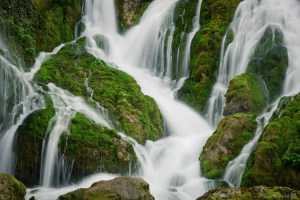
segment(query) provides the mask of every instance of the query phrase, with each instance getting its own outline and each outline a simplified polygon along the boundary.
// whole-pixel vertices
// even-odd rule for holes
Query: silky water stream
[[[174,97],[174,92],[180,88],[189,74],[188,66],[191,42],[195,34],[200,28],[199,19],[202,1],[198,2],[191,33],[187,33],[185,53],[181,62],[183,66],[183,76],[176,81],[172,80],[172,37],[174,32],[173,11],[175,4],[178,0],[156,0],[150,4],[141,19],[139,24],[133,27],[123,35],[119,35],[117,27],[114,0],[85,0],[85,14],[81,20],[85,25],[85,31],[80,35],[88,38],[87,50],[96,57],[102,59],[134,77],[140,86],[144,94],[151,96],[155,99],[163,115],[169,136],[156,142],[147,141],[144,147],[125,135],[119,132],[124,139],[131,140],[134,144],[140,167],[135,176],[144,178],[150,185],[151,192],[156,199],[194,199],[200,196],[207,190],[206,186],[209,180],[201,177],[199,157],[203,146],[213,130],[205,120],[189,107],[177,101]],[[229,82],[233,77],[246,71],[248,61],[253,54],[255,47],[269,24],[276,24],[284,32],[284,44],[289,50],[289,66],[283,94],[289,94],[299,92],[299,82],[296,78],[300,72],[298,65],[299,61],[296,55],[300,52],[299,2],[295,0],[280,1],[276,0],[245,0],[239,5],[233,21],[230,26],[236,35],[233,41],[226,50],[224,46],[226,35],[223,41],[219,74],[208,105],[207,119],[214,128],[222,118],[222,109],[225,103],[223,96],[226,92]],[[54,127],[51,133],[50,140],[42,146],[44,154],[42,165],[40,181],[41,186],[33,189],[28,189],[27,199],[33,195],[38,199],[55,199],[61,195],[79,188],[87,188],[95,181],[111,179],[119,175],[103,173],[92,175],[75,184],[57,188],[51,188],[55,183],[54,171],[58,169],[57,145],[60,135],[76,112],[81,112],[91,119],[105,126],[110,127],[110,123],[104,112],[98,112],[88,107],[82,98],[77,97],[49,83],[49,94],[53,100],[56,111],[56,115],[51,121]],[[5,57],[1,56],[1,67],[5,70],[9,69],[18,83],[14,85],[17,95],[13,95],[14,103],[10,111],[1,113],[15,113],[9,122],[0,121],[1,143],[0,147],[7,149],[0,154],[1,163],[0,171],[14,174],[12,144],[15,131],[29,113],[44,107],[43,97],[35,92],[40,87],[29,82],[35,73],[50,54],[41,53],[30,73],[25,73],[10,62]],[[262,126],[259,126],[254,139],[246,145],[239,156],[228,165],[224,177],[231,185],[239,185],[245,164],[261,133]],[[104,49],[98,49],[94,39],[95,35],[104,35],[107,39]],[[0,84],[0,90],[7,91],[6,81]],[[266,117],[267,121],[272,112],[262,114],[259,118]],[[18,114],[18,105],[22,105],[22,114]],[[167,49],[166,54],[162,50],[166,41]],[[64,45],[60,45],[51,53],[55,53]],[[6,97],[0,100],[7,103]],[[276,104],[278,100],[270,103]],[[170,34],[166,38],[168,30]]]

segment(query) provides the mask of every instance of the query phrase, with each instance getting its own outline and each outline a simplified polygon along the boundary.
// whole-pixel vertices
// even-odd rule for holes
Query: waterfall
[[[299,82],[300,69],[299,65],[300,61],[299,55],[300,51],[300,26],[299,22],[300,18],[300,5],[299,1],[293,0],[282,1],[278,0],[249,0],[241,3],[236,12],[234,20],[230,26],[234,31],[235,36],[233,41],[228,47],[222,57],[219,71],[218,82],[215,86],[213,92],[217,91],[217,84],[223,84],[223,87],[228,87],[228,83],[231,78],[246,71],[247,65],[250,58],[253,54],[254,49],[257,43],[263,35],[264,31],[268,25],[274,25],[280,28],[283,33],[283,44],[288,50],[288,54],[289,62],[282,94],[279,96],[290,96],[299,93],[300,89],[300,80]],[[260,123],[261,119],[265,118],[264,122],[268,122],[272,115],[279,101],[280,97],[272,103],[273,107],[271,111],[265,111],[257,118],[258,126],[254,137],[251,142],[244,146],[240,154],[232,161],[228,165],[225,171],[223,179],[233,186],[239,186],[246,167],[246,163],[251,153],[255,147],[265,125]],[[213,113],[207,113],[215,118],[221,119],[221,116],[214,116]],[[226,93],[222,93],[219,97],[212,96],[212,98],[225,98],[220,96]],[[224,40],[223,43],[223,47],[222,51],[224,51]]]
[[[44,106],[44,101],[42,96],[34,91],[34,86],[29,83],[23,76],[23,70],[15,64],[13,60],[11,60],[12,57],[9,50],[6,46],[4,42],[2,42],[0,37],[0,53],[3,52],[0,56],[0,101],[1,105],[0,110],[0,172],[8,173],[14,176],[15,168],[14,162],[15,158],[13,151],[13,145],[15,133],[17,129],[22,123],[25,118],[31,113],[36,110]]]

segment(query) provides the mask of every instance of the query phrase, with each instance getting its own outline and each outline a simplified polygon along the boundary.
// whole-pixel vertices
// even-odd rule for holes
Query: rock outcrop
[[[226,99],[226,106],[222,109],[224,109],[223,115],[225,116],[232,115],[238,113],[255,114],[259,114],[266,105],[265,100],[262,94],[259,83],[260,78],[253,75],[249,73],[245,73],[235,77],[230,81],[228,89],[225,95]]]
[[[14,54],[20,62],[20,64],[27,67],[31,67],[35,60],[36,53],[43,51],[51,51],[60,44],[68,42],[74,39],[74,32],[76,23],[81,19],[83,0],[70,0],[66,1],[52,0],[44,0],[40,1],[34,0],[17,0],[19,1],[2,0],[0,6],[0,33]]]
[[[204,176],[208,178],[217,178],[221,176],[228,162],[235,158],[240,152],[245,144],[247,144],[255,134],[257,123],[254,115],[248,115],[241,113],[226,117],[220,121],[217,130],[213,134],[208,140],[203,148],[203,150],[200,157],[201,167]]]
[[[300,190],[300,112],[300,96],[299,94],[292,98],[283,97],[278,106],[278,111],[275,111],[271,121],[264,129],[261,135],[256,148],[251,154],[248,160],[246,170],[243,175],[241,186],[248,187],[258,185],[265,185],[270,187],[277,186],[284,186],[299,190]],[[287,99],[293,100],[289,102],[286,104]]]
[[[45,138],[48,128],[49,121],[54,117],[55,113],[55,109],[52,101],[49,96],[45,96],[46,103],[46,107],[47,108],[35,111],[28,116],[18,128],[15,135],[15,140],[13,146],[13,150],[16,156],[15,177],[27,186],[33,187],[39,184],[40,172],[41,167],[42,151],[43,141]]]
[[[0,200],[25,200],[26,190],[26,188],[24,184],[20,182],[16,179],[10,175],[2,173],[0,173]]]
[[[137,23],[142,15],[149,5],[153,0],[116,0],[117,11],[117,15],[119,22],[120,28],[124,31],[133,25]]]
[[[164,136],[163,129],[163,119],[158,107],[154,99],[143,94],[140,87],[134,78],[122,71],[110,67],[103,61],[97,59],[86,51],[85,46],[86,42],[86,38],[81,38],[75,43],[71,43],[66,45],[56,54],[51,57],[48,61],[44,62],[41,68],[35,76],[34,80],[44,84],[51,82],[77,96],[81,96],[93,104],[89,99],[91,94],[88,92],[85,82],[94,91],[92,99],[99,102],[102,106],[108,110],[111,119],[117,128],[137,140],[138,143],[145,144],[145,140],[157,140]]]
[[[79,189],[73,192],[68,193],[59,197],[58,200],[87,200],[91,199],[104,200],[143,200],[154,200],[153,196],[150,193],[149,184],[140,178],[123,177],[119,177],[112,180],[106,181],[100,181],[93,184],[90,188],[86,189]]]
[[[235,114],[240,112],[250,114],[259,114],[265,107],[268,103],[275,100],[281,92],[285,77],[286,70],[288,65],[288,58],[287,49],[283,45],[283,35],[279,27],[269,25],[271,26],[267,27],[263,36],[257,45],[253,56],[249,62],[247,70],[247,73],[234,77],[229,84],[228,90],[225,96],[226,98],[226,105],[223,112],[224,116]]]
[[[193,107],[198,111],[203,112],[210,96],[211,91],[215,81],[216,70],[218,69],[222,42],[223,37],[226,33],[228,26],[232,20],[236,9],[242,0],[234,0],[230,1],[218,0],[207,0],[202,2],[200,16],[201,29],[196,34],[193,39],[191,46],[191,59],[189,65],[190,77],[182,88],[178,91],[179,98]],[[190,0],[186,3],[189,5],[185,10],[185,14],[183,16],[185,23],[188,19],[192,19],[196,12],[197,11],[191,9],[197,7],[198,0]],[[173,63],[176,63],[178,49],[173,50]],[[231,43],[234,37],[233,33],[232,31],[227,44]],[[174,46],[178,46],[181,44],[174,37]],[[182,19],[180,17],[176,23],[176,27],[181,23]],[[174,34],[174,36],[180,38],[181,31],[178,35]],[[192,23],[187,24],[187,30],[189,30],[188,28]],[[188,13],[190,17],[186,17]],[[182,63],[178,63],[179,67]]]
[[[64,160],[69,163],[69,166],[73,165],[72,173],[70,177],[70,182],[74,182],[79,180],[84,176],[95,173],[100,171],[104,172],[120,174],[127,174],[130,170],[133,172],[137,163],[137,158],[132,144],[121,139],[118,135],[116,131],[101,126],[86,118],[83,114],[77,113],[75,117],[71,121],[67,131],[62,133],[59,143],[59,151],[60,155],[64,155]]]
[[[263,36],[257,45],[253,56],[249,62],[247,71],[258,76],[262,78],[268,90],[269,95],[268,99],[270,103],[275,100],[282,91],[282,87],[284,82],[287,66],[288,68],[288,55],[287,48],[283,46],[283,34],[279,27],[271,25],[269,25],[266,29]]]
[[[201,197],[197,198],[197,200],[214,200],[219,199],[238,200],[254,200],[261,199],[259,200],[278,199],[300,199],[300,191],[294,190],[287,187],[277,187],[271,188],[264,186],[257,186],[253,187],[247,188],[242,187],[232,188],[220,188],[212,190],[206,193]]]

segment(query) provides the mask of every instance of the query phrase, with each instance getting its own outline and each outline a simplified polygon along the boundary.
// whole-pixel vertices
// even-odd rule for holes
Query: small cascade
[[[43,156],[41,170],[41,175],[40,179],[41,185],[49,188],[60,181],[54,179],[59,176],[59,172],[61,167],[59,164],[58,153],[58,148],[57,148],[60,136],[63,132],[67,130],[70,122],[77,112],[85,114],[89,118],[93,120],[97,123],[102,125],[106,127],[110,127],[106,120],[102,115],[87,104],[83,98],[74,96],[68,92],[62,89],[57,87],[51,83],[47,85],[51,91],[47,92],[51,97],[56,111],[55,115],[49,123],[54,125],[48,125],[53,128],[49,134],[49,138],[46,136],[44,140],[45,145],[43,145]],[[69,178],[65,177],[62,179],[66,180]]]
[[[3,48],[5,53],[4,55],[0,54],[0,101],[1,105],[0,110],[0,172],[8,173],[9,174],[14,175],[15,170],[15,157],[13,151],[13,145],[15,133],[17,129],[22,123],[25,118],[31,113],[36,110],[42,108],[44,105],[44,101],[43,96],[39,94],[34,92],[34,86],[25,79],[23,75],[23,70],[14,64],[14,62],[10,59],[11,57],[8,49],[0,41],[1,47],[0,45],[1,52]]]
[[[294,0],[284,1],[285,2],[279,0],[273,1],[269,0],[259,1],[250,0],[249,3],[251,2],[253,6],[251,14],[244,15],[240,10],[245,10],[248,8],[239,8],[235,16],[240,16],[241,19],[247,17],[248,25],[252,23],[256,22],[257,26],[252,27],[260,32],[261,32],[270,24],[280,27],[283,33],[283,42],[288,51],[289,62],[283,89],[281,96],[292,96],[299,93],[300,89],[300,83],[298,77],[300,73],[299,65],[300,61],[299,55],[300,49],[300,27],[299,23],[300,18],[299,15],[300,5],[299,1]],[[246,167],[246,163],[251,153],[255,148],[264,128],[267,124],[273,113],[278,111],[276,110],[276,106],[279,102],[280,97],[272,103],[272,106],[261,114],[257,119],[258,125],[254,138],[246,145],[244,147],[239,156],[229,163],[225,171],[223,179],[229,182],[231,186],[239,186]],[[264,97],[268,102],[268,94],[266,89]],[[241,6],[246,6],[245,1],[239,5]],[[261,84],[261,90],[264,90],[265,85]],[[268,122],[266,123],[261,123],[261,121]],[[231,45],[235,45],[234,41]],[[240,68],[238,72],[242,72]],[[263,30],[259,29],[261,26]],[[280,117],[280,110],[278,114]],[[245,52],[245,47],[243,47],[243,48]],[[229,50],[230,45],[228,47]]]

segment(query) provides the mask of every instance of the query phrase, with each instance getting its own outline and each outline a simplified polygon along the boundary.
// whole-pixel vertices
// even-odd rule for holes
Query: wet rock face
[[[86,189],[79,189],[73,192],[68,193],[59,197],[58,200],[87,200],[89,199],[108,200],[112,199],[117,200],[154,200],[154,197],[150,193],[149,185],[147,182],[140,178],[123,177],[119,177],[112,180],[95,182],[90,188]]]
[[[201,170],[203,171],[203,175],[208,178],[216,178],[221,176],[228,162],[233,159],[238,155],[245,144],[247,144],[254,134],[256,129],[257,123],[254,115],[248,115],[241,113],[235,115],[229,116],[223,119],[219,124],[217,129],[210,138],[209,138],[204,147],[200,157],[201,165]]]
[[[26,188],[23,183],[20,182],[16,179],[10,175],[2,173],[0,173],[0,199],[3,200],[25,200],[26,190]]]
[[[295,189],[300,190],[300,136],[300,95],[296,95],[295,97],[282,97],[277,109],[274,113],[270,123],[265,127],[261,135],[256,148],[251,154],[247,162],[247,167],[242,178],[241,186],[245,187],[249,187],[257,185],[265,185],[271,187],[277,186],[279,185],[289,187]]]
[[[246,188],[241,187],[235,188],[220,188],[213,190],[211,190],[203,195],[203,196],[198,198],[197,200],[206,200],[225,199],[233,200],[242,199],[252,200],[261,199],[291,199],[289,198],[299,199],[300,197],[300,192],[286,187],[277,187],[271,188],[264,186],[254,186],[256,187]]]
[[[153,0],[117,0],[116,2],[118,21],[119,19],[120,28],[123,30],[125,30],[131,26],[135,24],[137,19],[142,16],[142,15],[148,6]]]
[[[225,116],[232,115],[238,113],[254,114],[259,114],[264,107],[266,106],[265,99],[261,90],[262,85],[259,85],[260,79],[254,75],[250,73],[245,73],[235,77],[230,81],[228,89],[225,95],[226,99],[226,105],[224,109],[223,115]]]
[[[58,147],[60,155],[64,157],[66,162],[68,162],[68,166],[72,166],[72,172],[70,178],[70,182],[74,182],[80,180],[83,175],[88,175],[99,172],[99,171],[111,173],[126,174],[130,171],[134,172],[137,162],[137,158],[132,144],[121,139],[115,130],[111,130],[96,123],[86,118],[83,114],[77,113],[75,117],[71,121],[67,131],[62,133]]]

